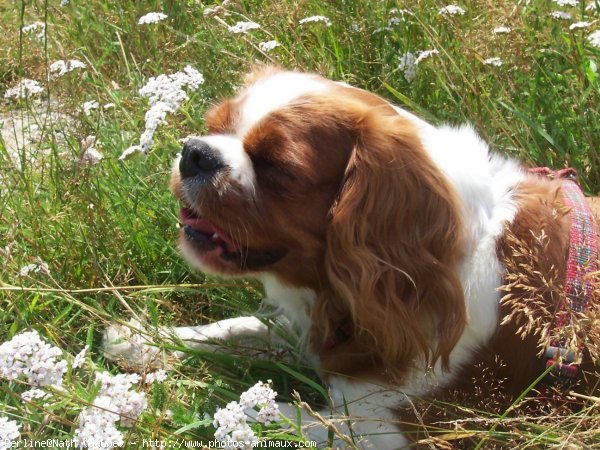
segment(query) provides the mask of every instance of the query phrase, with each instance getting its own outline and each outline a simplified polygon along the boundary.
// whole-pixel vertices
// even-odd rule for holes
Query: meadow
[[[0,350],[0,450],[9,446],[3,439],[54,440],[42,448],[60,448],[58,443],[83,434],[82,414],[100,428],[110,429],[125,449],[161,441],[168,447],[215,440],[214,414],[259,380],[271,380],[280,400],[292,401],[293,390],[311,404],[326,403],[326,393],[314,373],[282,354],[256,361],[232,344],[231,354],[202,353],[159,338],[157,327],[202,323],[257,310],[261,296],[261,285],[251,280],[224,281],[191,271],[177,251],[178,205],[168,190],[170,167],[186,136],[204,133],[203,113],[215,102],[234,93],[253,64],[268,63],[292,69],[317,72],[379,94],[434,123],[471,123],[496,151],[535,166],[574,167],[587,194],[600,194],[600,77],[600,2],[567,0],[478,0],[457,2],[458,10],[441,1],[298,0],[162,1],[0,0],[0,345],[27,331],[38,331]],[[598,399],[590,399],[579,412],[539,418],[507,411],[463,411],[463,418],[451,417],[444,428],[431,430],[427,445],[449,449],[466,439],[476,448],[591,448],[600,441]],[[126,367],[104,360],[100,346],[101,331],[111,322],[126,323],[133,316],[143,321],[157,347],[187,352],[183,361],[170,361],[164,373],[149,369],[138,378]],[[174,105],[153,110],[159,119],[148,119],[156,100],[143,89],[155,76],[180,73],[190,75],[176,86],[183,95]],[[262,440],[303,440],[294,417],[280,423],[251,425],[253,434]],[[7,366],[16,350],[25,352],[31,346],[47,356],[35,379]],[[89,408],[100,395],[127,398],[129,406],[110,419]]]

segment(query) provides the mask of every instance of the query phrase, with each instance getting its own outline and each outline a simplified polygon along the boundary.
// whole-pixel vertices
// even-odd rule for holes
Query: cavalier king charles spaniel
[[[313,365],[329,388],[332,408],[320,413],[326,417],[345,416],[339,427],[351,432],[358,447],[393,450],[410,444],[420,435],[405,423],[427,422],[427,413],[415,411],[414,401],[425,398],[449,402],[458,397],[488,402],[491,389],[498,389],[509,402],[550,369],[543,339],[567,339],[554,329],[573,328],[573,322],[559,324],[555,318],[565,297],[572,219],[563,191],[565,181],[525,170],[517,162],[494,154],[470,126],[435,126],[369,92],[313,74],[291,72],[269,67],[256,70],[236,96],[212,107],[206,115],[207,135],[189,138],[172,170],[171,189],[182,204],[180,248],[187,261],[204,272],[225,277],[252,277],[264,283],[265,301],[284,316],[304,344],[306,361]],[[175,328],[175,335],[193,347],[210,349],[216,342],[243,335],[273,339],[265,322],[254,317],[238,317],[201,326]],[[582,357],[556,363],[566,370],[576,364],[577,385],[592,385],[594,368],[586,349]],[[587,240],[597,242],[598,199],[589,199]],[[107,344],[112,357],[141,358],[136,344]],[[308,435],[327,442],[326,428],[310,427]],[[585,270],[593,273],[597,255]],[[110,341],[117,333],[114,329],[105,336]],[[585,298],[599,295],[591,288]],[[291,413],[291,407],[281,404],[282,411]],[[563,355],[557,340],[553,348]]]

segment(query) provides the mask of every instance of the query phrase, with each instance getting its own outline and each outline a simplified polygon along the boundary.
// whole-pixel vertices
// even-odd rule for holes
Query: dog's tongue
[[[230,237],[214,225],[208,219],[197,216],[193,211],[187,208],[180,208],[180,218],[182,223],[203,234],[209,237],[214,242],[222,246],[229,252],[238,252],[240,247],[233,243]]]

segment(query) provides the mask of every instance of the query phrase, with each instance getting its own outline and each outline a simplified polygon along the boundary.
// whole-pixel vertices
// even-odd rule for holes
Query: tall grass
[[[165,0],[73,1],[63,7],[58,0],[20,0],[0,5],[0,94],[24,78],[36,79],[46,88],[42,97],[0,102],[0,251],[0,342],[31,328],[72,355],[88,344],[92,351],[84,370],[68,371],[67,392],[57,392],[51,400],[24,402],[19,395],[27,388],[20,383],[0,381],[0,412],[24,425],[21,432],[31,439],[72,437],[79,411],[95,397],[93,370],[114,369],[100,354],[99,334],[109,321],[122,320],[134,312],[146,319],[150,327],[204,322],[256,310],[262,293],[254,281],[225,282],[190,271],[176,250],[177,206],[167,188],[170,165],[183,137],[204,132],[203,114],[210,105],[235,91],[245,72],[256,62],[267,62],[293,69],[317,72],[378,93],[435,123],[472,123],[497,151],[536,165],[575,166],[588,193],[600,193],[598,50],[586,37],[600,25],[598,12],[586,9],[585,2],[569,10],[573,20],[556,20],[549,14],[560,7],[549,1],[516,2],[480,0],[462,3],[466,14],[444,17],[437,12],[446,4],[435,1],[408,2],[353,0],[334,2],[237,0],[209,15],[204,8],[219,6],[210,2]],[[255,380],[273,378],[280,393],[299,389],[305,398],[324,402],[313,374],[295,365],[190,352],[187,359],[173,369],[167,381],[147,387],[150,407],[127,437],[130,442],[144,438],[209,440],[215,430],[205,418]],[[143,129],[147,101],[137,93],[149,77],[179,71],[188,63],[203,73],[206,82],[158,131],[152,152],[122,162],[118,157],[128,146],[136,144]],[[593,437],[576,433],[598,410],[586,409],[566,421],[564,430],[526,420],[500,430],[487,425],[475,430],[497,445],[545,446],[565,442],[592,442]],[[419,63],[415,80],[409,82],[398,65],[402,54],[434,49],[439,52]],[[48,67],[54,60],[74,58],[84,61],[88,68],[48,81]],[[87,135],[95,135],[104,158],[96,164],[83,164],[81,142]],[[246,34],[232,34],[227,26],[250,19],[262,26]],[[155,25],[137,25],[140,15],[162,10],[169,18]],[[21,29],[38,19],[47,25],[41,40]],[[49,271],[20,276],[22,266],[47,262]],[[92,100],[115,107],[82,113],[81,104]],[[313,23],[299,25],[299,19],[314,15],[325,15],[333,24]],[[259,42],[276,39],[281,45],[268,53],[259,50]],[[591,23],[589,28],[569,30],[570,24],[581,19]],[[501,67],[483,64],[490,57],[501,57]],[[508,34],[495,34],[491,31],[500,25],[512,28]],[[276,432],[274,438],[290,437]]]

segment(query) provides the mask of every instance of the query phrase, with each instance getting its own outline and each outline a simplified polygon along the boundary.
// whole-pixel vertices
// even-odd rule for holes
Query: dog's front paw
[[[151,336],[138,319],[132,319],[126,324],[112,324],[103,331],[102,340],[102,350],[105,357],[135,371],[142,372],[165,367],[166,363],[165,358],[160,347],[152,343]]]

